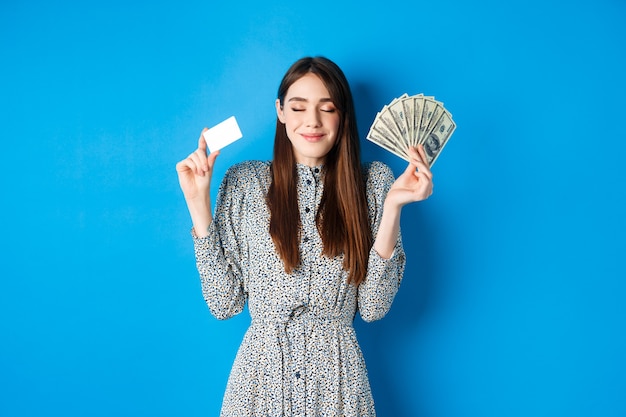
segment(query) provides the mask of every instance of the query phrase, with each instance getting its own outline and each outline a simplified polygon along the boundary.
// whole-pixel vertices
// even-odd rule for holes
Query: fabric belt
[[[264,326],[266,332],[271,328],[275,329],[273,333],[276,337],[264,342],[274,346],[267,346],[266,354],[263,361],[263,371],[261,375],[260,388],[267,391],[263,393],[264,401],[264,411],[270,415],[275,416],[292,415],[294,398],[288,390],[290,386],[289,382],[293,376],[288,373],[292,367],[295,359],[288,332],[288,328],[293,325],[301,325],[301,328],[291,328],[290,332],[297,331],[299,340],[304,340],[306,325],[315,324],[325,326],[353,327],[353,317],[342,315],[331,315],[320,312],[315,308],[311,308],[304,303],[294,303],[293,305],[277,308],[262,317],[252,319],[251,327]],[[271,390],[271,387],[277,388],[275,384],[279,384],[283,388]],[[301,349],[306,349],[306,346],[301,346]]]

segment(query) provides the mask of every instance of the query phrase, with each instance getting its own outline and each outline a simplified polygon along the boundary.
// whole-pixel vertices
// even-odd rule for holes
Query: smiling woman
[[[276,126],[292,151],[284,123],[276,122],[275,102],[281,77],[301,54],[324,53],[338,63],[349,80],[358,116],[362,160],[384,160],[398,177],[406,163],[364,138],[381,106],[403,93],[433,94],[452,110],[459,127],[436,165],[437,196],[402,209],[402,241],[407,260],[403,280],[390,312],[381,322],[368,324],[356,317],[354,327],[365,358],[377,414],[383,417],[626,417],[626,366],[626,241],[626,137],[623,120],[626,113],[626,0],[434,1],[405,0],[375,8],[340,0],[321,10],[306,2],[269,1],[256,8],[234,1],[109,1],[4,1],[0,5],[0,139],[0,201],[0,417],[217,416],[232,365],[233,385],[244,393],[244,381],[259,381],[248,400],[258,415],[279,399],[265,397],[261,381],[275,381],[284,391],[285,404],[298,398],[289,362],[300,358],[295,329],[307,320],[305,355],[310,373],[298,373],[307,388],[308,417],[344,403],[314,395],[325,374],[347,400],[361,369],[356,362],[318,361],[326,352],[355,351],[355,343],[322,323],[318,313],[351,308],[353,293],[333,292],[335,280],[344,278],[340,261],[327,273],[317,223],[317,196],[337,187],[329,181],[328,160],[316,168],[296,163],[277,173],[296,183],[297,212],[277,211],[276,217],[294,225],[300,262],[290,277],[268,231],[267,188],[274,176],[244,176],[243,166],[278,167],[272,152]],[[234,114],[246,138],[220,151],[210,188],[220,252],[230,256],[227,212],[232,209],[233,230],[245,232],[240,256],[227,260],[243,268],[216,279],[203,269],[203,286],[213,310],[222,287],[233,281],[250,306],[255,326],[235,367],[232,361],[251,319],[247,309],[226,323],[213,318],[202,299],[189,230],[192,225],[172,167],[195,149],[204,122],[212,125]],[[377,164],[357,166],[365,180],[371,238],[380,241],[385,228],[376,229],[383,203],[375,197]],[[351,136],[345,101],[323,73],[319,73],[340,118],[335,147]],[[309,313],[297,308],[273,321],[267,311],[306,300]],[[365,295],[378,273],[370,266],[357,294]],[[193,217],[198,235],[208,235],[203,215]],[[216,204],[217,189],[224,178],[226,197]],[[342,368],[354,381],[339,385]],[[286,83],[285,93],[308,69]],[[281,335],[279,351],[269,332]],[[190,208],[200,208],[200,194]],[[209,254],[199,249],[201,263]],[[260,317],[269,323],[259,330]]]
[[[310,73],[305,75],[289,87],[287,98],[276,100],[276,109],[278,117],[281,123],[285,124],[287,135],[292,145],[296,162],[309,166],[321,165],[324,161],[326,155],[335,144],[339,120],[339,116],[328,91],[322,81],[317,75]]]
[[[422,148],[409,150],[412,158],[404,173],[395,182],[391,170],[382,163],[361,164],[359,142],[352,96],[345,75],[331,60],[319,58],[302,58],[291,66],[281,82],[276,103],[277,118],[273,162],[251,161],[236,164],[227,171],[220,187],[214,219],[211,213],[210,182],[218,152],[207,155],[206,144],[201,134],[197,150],[177,164],[179,179],[192,219],[196,259],[205,299],[213,315],[222,320],[240,313],[247,300],[252,320],[233,365],[222,406],[222,416],[292,415],[331,416],[375,416],[375,410],[364,360],[352,324],[357,311],[367,321],[380,319],[388,312],[403,275],[406,260],[399,229],[401,208],[408,203],[427,199],[432,192],[432,176]]]

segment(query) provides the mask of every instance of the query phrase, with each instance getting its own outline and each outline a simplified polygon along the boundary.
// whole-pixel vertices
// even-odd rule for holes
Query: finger
[[[429,176],[422,172],[417,171],[414,175],[417,177],[418,185],[414,191],[416,195],[420,196],[424,198],[427,198],[432,195],[433,191],[434,185]]]
[[[417,167],[418,168],[415,162],[414,158],[411,158],[404,172],[404,174],[408,174],[410,175],[416,172]]]
[[[430,163],[429,165],[428,160],[425,149],[423,145],[424,144],[420,144],[417,149],[418,152],[424,163],[430,168]]]
[[[184,172],[190,170],[194,171],[194,168],[190,162],[189,158],[183,159],[185,160],[180,161],[176,164],[176,168],[177,172]]]
[[[423,146],[419,144],[419,147],[412,149],[412,159],[417,166],[418,166],[418,170],[428,175],[432,180],[432,173],[430,169],[430,166],[427,161],[428,161]]]
[[[419,153],[417,149],[419,148],[412,147],[410,150],[409,154],[410,158],[410,162],[414,165],[420,170],[424,170],[428,169],[428,165],[425,161],[425,160]]]
[[[422,158],[417,149],[419,148],[415,147],[409,147],[409,156],[411,160],[422,162]]]
[[[187,160],[192,164],[192,168],[195,174],[198,175],[203,176],[209,169],[207,161],[207,157],[204,150],[198,149],[190,154]]]
[[[204,172],[198,168],[198,166],[194,159],[191,156],[181,161],[176,165],[176,169],[179,174],[182,174],[190,171],[194,175],[198,176],[203,176]]]
[[[208,128],[204,127],[202,131],[198,141],[198,149],[202,150],[206,155],[207,148],[207,144],[203,134],[204,134],[204,132],[208,131]]]
[[[212,170],[215,164],[215,161],[218,156],[220,153],[219,149],[210,153],[207,159],[207,163],[211,170]]]

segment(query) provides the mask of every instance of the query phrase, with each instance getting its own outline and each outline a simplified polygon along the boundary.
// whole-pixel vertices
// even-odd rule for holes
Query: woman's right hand
[[[177,163],[176,168],[178,175],[180,186],[187,201],[193,201],[208,198],[210,190],[210,181],[212,176],[214,164],[216,159],[220,151],[216,151],[207,156],[207,148],[206,141],[201,133],[198,143],[198,148],[185,159]],[[205,127],[202,133],[208,129]]]
[[[212,220],[210,197],[210,183],[213,172],[215,161],[220,151],[215,151],[207,155],[207,148],[206,141],[201,133],[198,143],[198,148],[186,158],[176,164],[176,168],[178,175],[180,186],[182,190],[190,212],[196,233],[199,236],[205,235],[208,226]],[[205,127],[202,133],[208,129]]]

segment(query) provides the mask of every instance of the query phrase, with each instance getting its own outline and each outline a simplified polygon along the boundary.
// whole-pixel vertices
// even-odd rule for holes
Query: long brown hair
[[[369,222],[364,178],[361,168],[359,138],[352,95],[345,75],[335,63],[323,57],[306,57],[295,62],[286,73],[278,89],[278,98],[282,107],[289,87],[304,75],[312,72],[321,79],[328,91],[340,118],[336,142],[324,160],[324,189],[316,221],[323,243],[323,255],[330,257],[344,255],[343,268],[349,272],[348,281],[358,286],[365,278],[372,241]],[[272,168],[272,181],[268,193],[267,200],[270,211],[270,233],[288,274],[300,264],[299,244],[301,227],[297,191],[297,168],[292,146],[283,124],[277,119]]]

